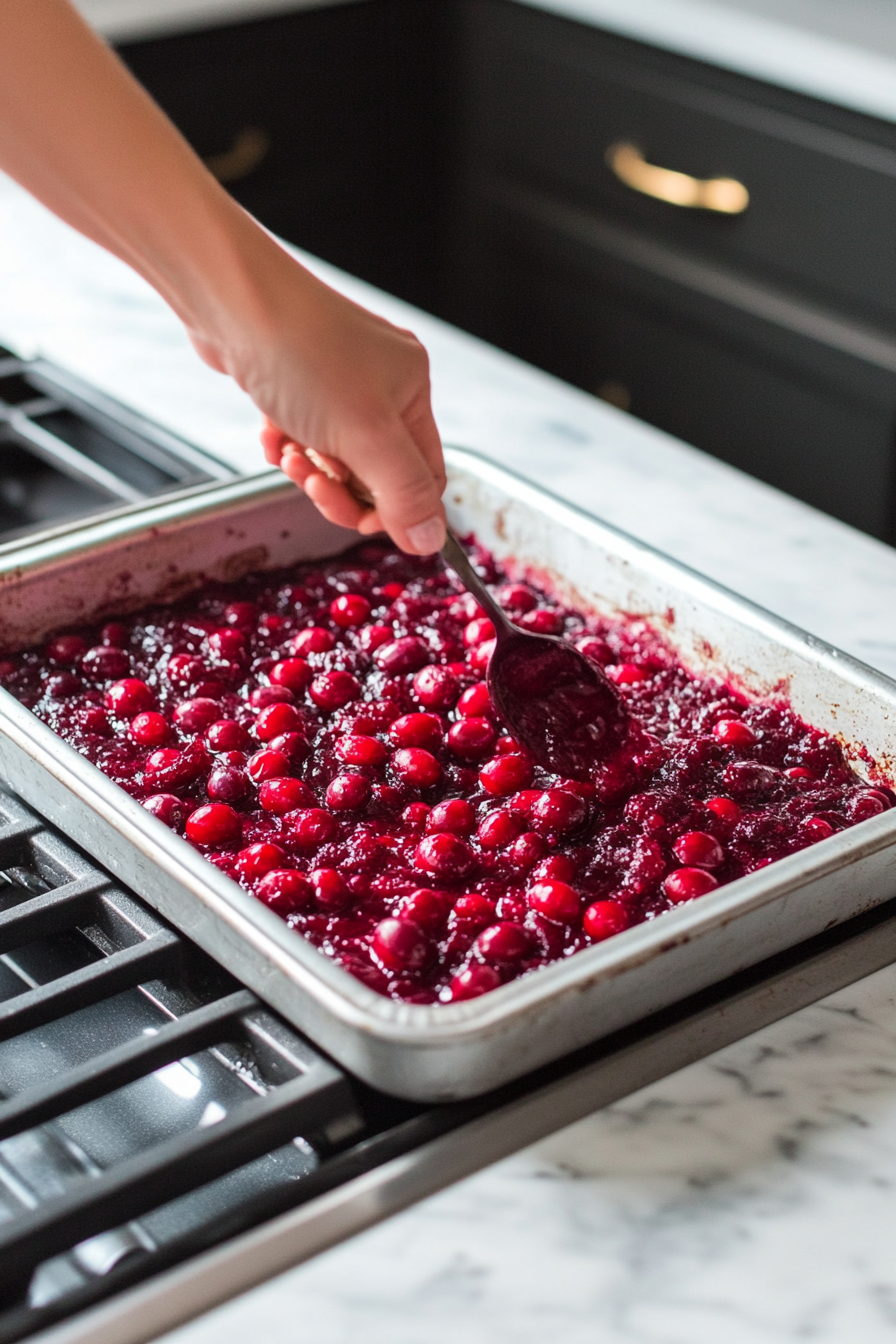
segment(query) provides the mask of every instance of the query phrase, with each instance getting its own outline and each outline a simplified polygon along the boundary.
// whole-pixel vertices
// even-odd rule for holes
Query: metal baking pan
[[[424,1007],[398,1004],[371,991],[321,954],[115,786],[6,692],[0,690],[0,773],[16,791],[354,1073],[385,1091],[426,1102],[475,1096],[880,903],[896,892],[896,809],[879,816],[472,1002]],[[665,636],[693,671],[722,673],[751,696],[785,695],[804,719],[841,739],[860,774],[866,750],[888,774],[894,766],[896,683],[619,532],[465,450],[451,449],[446,499],[451,520],[463,532],[473,531],[512,571],[542,577],[575,605],[643,616]],[[0,560],[0,646],[21,649],[57,628],[181,595],[205,581],[338,553],[356,538],[322,520],[304,496],[268,473],[25,545]]]

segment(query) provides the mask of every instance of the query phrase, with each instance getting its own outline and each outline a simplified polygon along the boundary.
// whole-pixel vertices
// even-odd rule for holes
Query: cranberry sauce
[[[1,683],[101,770],[320,949],[378,992],[414,1004],[471,998],[678,905],[891,807],[892,793],[860,782],[833,739],[804,724],[785,704],[751,703],[718,680],[692,677],[644,622],[611,622],[568,609],[527,583],[509,583],[481,549],[476,558],[510,616],[524,629],[564,635],[609,673],[631,717],[625,738],[584,784],[538,769],[497,721],[484,680],[494,628],[438,561],[409,558],[376,541],[328,562],[208,587],[184,602],[55,636],[42,648],[0,660]]]

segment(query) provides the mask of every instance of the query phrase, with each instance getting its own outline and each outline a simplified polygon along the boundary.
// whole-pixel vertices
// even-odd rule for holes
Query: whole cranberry
[[[427,832],[433,833],[441,832],[465,835],[472,832],[476,824],[475,812],[471,803],[464,799],[457,798],[440,802],[433,807],[427,819],[426,826]]]
[[[369,601],[360,594],[347,593],[339,596],[330,603],[329,611],[331,618],[340,628],[347,629],[361,626],[369,619],[371,608]]]
[[[821,817],[814,816],[806,819],[802,829],[813,844],[834,834],[834,828],[829,821]]]
[[[686,902],[705,894],[717,888],[719,882],[705,869],[694,867],[683,867],[673,871],[664,880],[663,887],[667,898],[675,904]]]
[[[85,640],[77,635],[58,635],[48,641],[46,648],[46,655],[49,661],[58,667],[74,667],[87,651],[87,645]]]
[[[266,872],[255,887],[255,896],[278,914],[284,917],[307,908],[313,898],[313,888],[305,875],[295,870],[276,868]]]
[[[575,647],[588,658],[592,661],[602,666],[606,666],[612,662],[613,656],[609,647],[605,641],[595,636],[589,635],[576,640]]]
[[[713,732],[716,738],[724,745],[734,747],[742,747],[752,745],[756,740],[756,735],[750,727],[739,719],[727,718],[718,721],[714,726]]]
[[[477,839],[482,847],[488,849],[502,848],[521,834],[525,827],[525,821],[518,813],[506,808],[499,808],[487,814],[480,823],[477,830]]]
[[[404,584],[397,581],[384,583],[379,590],[380,595],[390,602],[393,602],[404,593],[405,589]]]
[[[87,650],[81,661],[81,669],[84,675],[95,681],[104,681],[121,678],[127,675],[131,667],[131,658],[125,650],[112,646],[101,645]]]
[[[449,615],[456,621],[466,623],[474,619],[485,616],[484,610],[470,593],[464,592],[451,602],[448,608]]]
[[[533,832],[524,832],[509,845],[506,851],[506,857],[512,865],[522,871],[527,871],[544,857],[547,847],[546,841],[540,836]]]
[[[335,646],[335,639],[331,632],[321,627],[311,627],[302,631],[294,637],[290,644],[290,653],[302,658],[311,653],[321,653],[331,651]]]
[[[284,634],[290,623],[283,615],[265,612],[261,615],[258,622],[259,633],[264,637],[265,636],[272,640],[276,640]]]
[[[541,793],[532,806],[529,813],[530,823],[533,829],[540,834],[563,834],[576,830],[581,827],[587,817],[587,808],[583,799],[576,794],[560,788],[551,788]]]
[[[558,880],[569,884],[575,877],[578,870],[576,864],[570,856],[563,854],[554,854],[539,861],[532,870],[531,876],[534,881]]]
[[[449,1001],[458,1002],[476,998],[499,987],[501,983],[500,975],[493,967],[486,965],[474,964],[461,971],[451,980],[448,991]]]
[[[556,635],[562,632],[563,626],[563,619],[560,613],[544,608],[537,608],[522,614],[518,619],[518,623],[522,628],[539,634]]]
[[[444,924],[451,905],[451,898],[448,893],[426,888],[418,888],[405,898],[398,913],[399,919],[410,919],[425,931],[431,933],[438,931]]]
[[[321,709],[330,712],[343,707],[358,698],[361,688],[356,678],[346,671],[335,670],[322,673],[314,678],[309,689],[309,694],[313,702]]]
[[[494,901],[476,892],[461,897],[455,902],[451,912],[453,922],[463,927],[468,931],[484,928],[494,921],[496,906]]]
[[[684,833],[673,845],[673,853],[682,865],[687,867],[714,868],[720,866],[724,860],[724,851],[718,841],[710,834],[698,831]]]
[[[227,805],[218,802],[201,806],[192,812],[186,822],[186,837],[195,844],[220,848],[230,847],[238,843],[242,833],[242,821],[240,815]]]
[[[868,819],[889,809],[890,802],[886,795],[876,790],[870,789],[862,792],[852,799],[848,809],[852,818],[856,822]]]
[[[532,768],[528,759],[521,755],[508,755],[493,758],[484,765],[479,773],[480,782],[485,790],[494,796],[509,796],[524,788],[531,780]]]
[[[182,751],[172,748],[161,748],[153,751],[145,761],[144,776],[147,784],[172,788],[179,788],[191,783],[205,773],[211,766],[211,758],[202,744],[194,741],[186,746]]]
[[[121,622],[107,622],[101,627],[100,638],[102,644],[117,647],[121,647],[128,641],[128,630]]]
[[[421,748],[400,748],[391,755],[391,767],[403,782],[417,788],[427,788],[438,782],[442,774],[441,766],[431,753]]]
[[[336,753],[342,760],[349,764],[373,767],[381,766],[389,756],[388,749],[375,736],[351,734],[338,739],[335,747]]]
[[[243,751],[249,745],[251,740],[247,731],[243,726],[234,720],[226,719],[219,719],[210,725],[205,734],[205,740],[208,746],[215,752],[229,751]]]
[[[107,716],[104,710],[97,705],[87,705],[79,708],[76,712],[76,719],[84,733],[105,736],[109,736],[111,732]]]
[[[735,760],[725,767],[723,774],[723,781],[726,788],[738,797],[753,801],[760,798],[774,789],[780,778],[779,774],[774,769],[751,760]]]
[[[487,754],[494,746],[497,734],[491,722],[486,718],[468,717],[460,720],[451,726],[447,735],[447,744],[454,754],[463,759],[478,759]]]
[[[193,685],[208,674],[209,670],[208,666],[202,658],[186,653],[180,653],[170,656],[166,666],[166,675],[172,684],[180,686],[189,686]]]
[[[338,823],[331,813],[316,806],[298,810],[290,816],[290,839],[299,849],[314,849],[333,840],[338,833]]]
[[[249,705],[256,710],[262,710],[275,704],[293,704],[295,699],[294,692],[284,685],[268,685],[257,687],[249,694]]]
[[[423,929],[409,917],[384,919],[376,926],[371,946],[375,955],[383,965],[392,970],[419,970],[431,959],[433,949]]]
[[[623,931],[628,927],[629,919],[625,910],[618,902],[610,900],[601,900],[592,904],[585,912],[583,919],[584,930],[593,941],[601,941]]]
[[[816,782],[816,777],[813,772],[804,767],[799,766],[785,769],[786,776],[798,783],[807,782]]]
[[[460,697],[457,704],[457,712],[463,718],[480,718],[492,713],[493,708],[487,686],[485,682],[479,682],[467,688]]]
[[[176,795],[168,793],[162,793],[151,796],[143,801],[143,807],[171,829],[181,833],[183,828],[187,810],[185,805]]]
[[[302,781],[288,777],[265,779],[258,791],[258,803],[265,811],[281,816],[300,808],[314,807],[315,799],[313,793]]]
[[[244,634],[236,628],[229,627],[216,630],[208,636],[207,642],[210,649],[219,657],[229,660],[239,659],[245,650],[246,642]]]
[[[495,743],[495,754],[499,756],[504,755],[516,755],[525,754],[518,741],[511,736],[506,734],[498,737]]]
[[[145,681],[135,678],[126,678],[116,682],[105,691],[104,701],[105,707],[118,718],[130,720],[142,711],[154,708],[155,696]]]
[[[329,784],[326,791],[326,801],[328,806],[335,811],[354,811],[365,807],[370,797],[371,788],[370,783],[363,775],[347,773],[336,776]]]
[[[491,655],[494,650],[495,640],[487,640],[471,649],[467,656],[470,667],[481,675],[486,674]]]
[[[643,682],[648,678],[645,670],[636,664],[629,662],[622,662],[606,668],[607,674],[613,682],[619,685],[633,685]]]
[[[379,624],[373,624],[362,627],[358,632],[357,638],[363,650],[372,653],[385,644],[391,642],[394,638],[394,632],[391,626]]]
[[[465,626],[463,634],[463,643],[466,648],[473,648],[485,641],[494,639],[496,632],[493,622],[486,617],[480,617],[470,622]]]
[[[223,613],[223,617],[226,624],[244,630],[251,630],[257,622],[259,613],[257,605],[249,601],[235,601],[227,604]]]
[[[267,842],[258,842],[240,850],[236,857],[236,869],[247,882],[253,882],[263,877],[268,873],[282,867],[286,859],[285,853],[280,846]]]
[[[218,720],[221,712],[220,705],[214,700],[204,697],[199,697],[182,702],[174,709],[172,717],[176,726],[184,733],[195,734],[202,733]]]
[[[424,837],[417,847],[414,858],[416,866],[445,878],[461,878],[469,871],[474,862],[472,853],[463,840],[450,833],[438,833]]]
[[[732,799],[722,796],[718,796],[708,800],[706,805],[721,821],[732,825],[739,819],[742,814],[740,806]]]
[[[426,824],[431,808],[423,802],[414,802],[405,807],[402,813],[402,820],[406,826],[412,829],[420,829]]]
[[[302,726],[302,718],[299,712],[293,705],[282,703],[277,703],[262,709],[255,722],[255,733],[258,739],[263,742],[269,742],[274,738],[282,734],[295,731]]]
[[[272,750],[276,750],[286,756],[290,763],[294,766],[301,763],[310,753],[310,745],[303,733],[295,732],[287,732],[272,738],[267,745]]]
[[[352,893],[338,870],[331,868],[321,868],[313,871],[308,875],[312,885],[317,905],[327,913],[337,913],[347,908],[353,901]]]
[[[309,685],[313,675],[308,662],[303,658],[293,657],[278,662],[272,667],[269,674],[270,680],[274,685],[286,688],[294,692],[301,692]]]
[[[530,933],[518,924],[507,922],[500,922],[485,929],[476,939],[475,949],[486,963],[511,964],[521,961],[532,954],[532,941]]]
[[[431,750],[436,750],[441,746],[442,738],[441,722],[437,715],[426,713],[411,713],[398,718],[390,725],[389,738],[398,747],[421,747]]]
[[[215,802],[234,803],[241,801],[249,791],[249,784],[244,770],[237,765],[217,764],[210,773],[206,785],[207,796]]]
[[[247,767],[248,773],[252,781],[258,785],[269,779],[280,778],[289,774],[289,760],[283,752],[267,747],[258,751],[248,760]]]
[[[537,598],[526,585],[519,583],[506,584],[500,591],[499,598],[502,606],[508,611],[521,614],[531,610],[537,605]]]
[[[129,728],[129,734],[134,741],[143,746],[156,747],[161,746],[171,738],[171,730],[169,724],[162,714],[154,711],[144,711],[136,716],[131,722]]]
[[[552,921],[563,924],[572,924],[577,920],[581,912],[581,900],[573,888],[563,881],[554,879],[537,882],[530,886],[526,894],[526,900],[529,907]]]
[[[428,665],[416,672],[413,681],[413,691],[416,698],[424,707],[444,710],[450,708],[457,701],[459,690],[458,678],[446,667]]]
[[[512,811],[524,817],[528,818],[535,803],[541,796],[542,791],[534,789],[522,789],[510,797],[507,804]]]
[[[428,646],[421,637],[409,635],[400,637],[380,646],[374,653],[374,660],[380,669],[393,677],[406,673],[415,672],[430,661],[430,654]]]

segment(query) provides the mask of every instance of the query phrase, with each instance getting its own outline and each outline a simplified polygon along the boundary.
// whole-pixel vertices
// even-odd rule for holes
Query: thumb
[[[402,421],[396,420],[371,443],[368,436],[361,475],[372,496],[384,528],[401,549],[412,554],[429,555],[441,549],[445,539],[445,513],[441,498],[441,483],[421,450]]]

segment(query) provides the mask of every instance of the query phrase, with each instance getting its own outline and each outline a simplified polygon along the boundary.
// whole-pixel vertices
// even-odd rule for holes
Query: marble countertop
[[[794,1344],[885,1344],[896,1340],[896,1272],[891,1249],[896,1183],[896,967],[857,984],[466,1181],[172,1334],[167,1344],[240,1344],[249,1335],[273,1344],[339,1344],[360,1337],[368,1344],[534,1344],[555,1336],[568,1344]],[[437,415],[445,439],[476,447],[896,676],[896,553],[641,423],[317,262],[312,265],[349,294],[418,331],[431,351]],[[66,229],[5,179],[0,179],[0,340],[56,359],[246,470],[260,469],[256,413],[241,393],[202,365],[162,303],[126,268]]]

